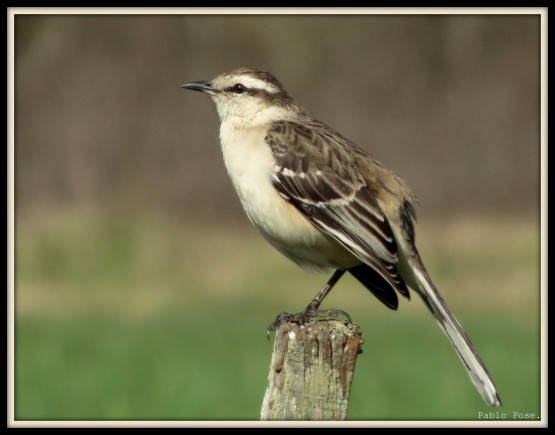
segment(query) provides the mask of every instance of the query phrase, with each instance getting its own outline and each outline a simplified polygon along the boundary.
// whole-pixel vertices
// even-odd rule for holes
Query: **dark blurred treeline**
[[[427,214],[508,213],[516,216],[539,212],[540,126],[540,21],[538,16],[407,16],[201,16],[17,15],[15,21],[15,115],[16,209],[20,216],[67,207],[88,207],[111,212],[161,212],[198,220],[236,219],[241,212],[220,157],[217,114],[207,96],[182,90],[179,85],[190,80],[209,80],[221,72],[245,65],[272,71],[296,99],[317,117],[361,145],[413,185]]]

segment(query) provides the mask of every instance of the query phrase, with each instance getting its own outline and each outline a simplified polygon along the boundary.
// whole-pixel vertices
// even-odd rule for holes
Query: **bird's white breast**
[[[310,223],[300,216],[296,220],[290,216],[297,217],[298,213],[294,208],[283,199],[272,185],[271,177],[275,163],[269,147],[265,143],[264,139],[265,131],[261,128],[255,128],[227,131],[224,123],[221,130],[221,143],[225,164],[233,184],[237,191],[242,204],[250,220],[267,235],[273,238],[282,238],[284,234],[293,234],[297,232],[304,234],[307,230],[311,232],[315,231]]]

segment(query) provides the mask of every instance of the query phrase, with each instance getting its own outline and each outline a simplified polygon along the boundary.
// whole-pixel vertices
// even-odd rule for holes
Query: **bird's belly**
[[[249,136],[239,143],[222,143],[225,163],[230,176],[247,216],[265,238],[269,242],[282,253],[305,269],[349,268],[362,262],[331,237],[319,230],[292,205],[283,198],[272,185],[271,178],[275,162],[261,135],[258,142]]]
[[[361,262],[335,240],[318,229],[311,223],[293,206],[280,196],[271,184],[267,182],[273,191],[260,196],[251,196],[248,201],[241,200],[246,213],[249,218],[266,240],[287,257],[307,270],[324,270],[330,268],[349,268]]]

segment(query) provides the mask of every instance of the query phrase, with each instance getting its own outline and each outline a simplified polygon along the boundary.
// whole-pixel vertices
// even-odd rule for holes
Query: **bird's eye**
[[[235,84],[232,89],[234,93],[239,94],[241,94],[245,92],[246,91],[246,87],[242,84],[238,83],[239,84]]]

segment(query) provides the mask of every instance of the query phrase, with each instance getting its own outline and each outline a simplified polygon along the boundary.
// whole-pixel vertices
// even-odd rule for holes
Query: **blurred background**
[[[223,72],[244,66],[270,70],[308,111],[357,143],[412,184],[419,198],[417,240],[432,277],[474,342],[497,385],[509,420],[513,411],[540,414],[539,304],[540,98],[540,18],[532,15],[366,16],[15,15],[15,237],[16,297],[15,419],[257,420],[264,393],[272,348],[264,331],[279,311],[301,311],[328,277],[305,273],[266,244],[246,220],[227,175],[220,152],[217,115],[209,97],[179,88],[184,82],[210,79]],[[389,312],[352,278],[344,278],[326,301],[327,306],[346,310],[361,326],[366,341],[355,372],[349,415],[351,420],[442,419],[478,420],[478,411],[488,411],[450,346],[420,300],[401,301],[398,312]]]

